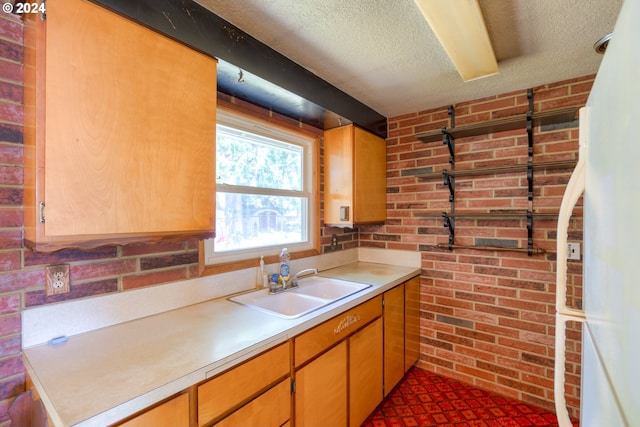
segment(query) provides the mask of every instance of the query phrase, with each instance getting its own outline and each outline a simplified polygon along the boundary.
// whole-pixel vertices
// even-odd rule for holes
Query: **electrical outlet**
[[[569,242],[568,245],[567,259],[572,260],[579,260],[581,259],[580,248],[580,243],[576,242]]]
[[[57,265],[53,265],[45,267],[46,277],[46,292],[47,296],[67,293],[70,292],[70,268],[69,264],[61,264]]]

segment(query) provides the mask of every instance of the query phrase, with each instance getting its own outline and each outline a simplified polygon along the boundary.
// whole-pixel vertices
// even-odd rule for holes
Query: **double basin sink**
[[[289,290],[272,295],[267,289],[240,294],[227,299],[233,302],[244,305],[253,309],[284,318],[293,319],[304,315],[371,287],[371,285],[317,276],[310,276],[299,280],[297,286]]]

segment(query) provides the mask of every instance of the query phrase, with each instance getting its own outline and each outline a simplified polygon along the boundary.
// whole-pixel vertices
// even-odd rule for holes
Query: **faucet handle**
[[[313,274],[318,274],[318,269],[316,268],[307,268],[309,269],[304,269],[296,273],[294,277],[295,277],[296,280],[302,276]]]

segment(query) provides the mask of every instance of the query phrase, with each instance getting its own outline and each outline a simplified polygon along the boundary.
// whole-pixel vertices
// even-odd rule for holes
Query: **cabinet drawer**
[[[189,427],[189,393],[184,393],[132,419],[119,425],[121,427],[143,427],[147,426],[166,427]]]
[[[347,337],[377,317],[382,316],[382,297],[378,296],[350,310],[319,325],[295,338],[295,351],[294,359],[295,367],[299,366],[332,345]]]
[[[289,420],[291,413],[290,384],[290,380],[285,380],[280,383],[247,404],[219,422],[213,425],[217,427],[244,427],[248,426],[277,427],[281,426]]]
[[[289,374],[290,366],[289,362],[290,358],[289,341],[252,359],[198,386],[198,425],[203,426],[233,409],[240,406],[266,388]]]

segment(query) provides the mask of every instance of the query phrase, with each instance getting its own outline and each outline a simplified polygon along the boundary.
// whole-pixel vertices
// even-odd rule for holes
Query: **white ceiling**
[[[623,0],[479,0],[501,70],[498,75],[464,83],[412,0],[195,0],[214,13],[383,115],[389,117],[486,97],[595,73],[603,56],[594,53],[593,44],[600,38],[612,31]]]

